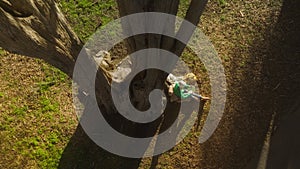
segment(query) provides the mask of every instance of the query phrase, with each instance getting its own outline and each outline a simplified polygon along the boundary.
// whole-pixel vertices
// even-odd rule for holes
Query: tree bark
[[[0,24],[1,22],[0,31],[0,46],[11,52],[23,55],[42,59],[63,71],[71,77],[76,59],[77,56],[81,49],[83,44],[72,30],[56,3],[52,0],[42,0],[44,1],[36,0],[4,0],[0,2]]]

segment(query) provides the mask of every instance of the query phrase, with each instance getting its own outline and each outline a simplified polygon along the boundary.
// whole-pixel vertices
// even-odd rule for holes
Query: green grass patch
[[[26,105],[21,107],[13,106],[13,115],[20,116],[25,116],[27,111],[28,111],[28,105],[27,107]]]
[[[4,55],[5,52],[4,51],[0,46],[0,56]]]
[[[53,103],[54,102],[45,97],[41,97],[40,103],[41,107],[41,113],[50,112],[58,112],[59,110],[59,104],[55,102]]]
[[[218,0],[218,4],[222,6],[225,6],[227,4],[226,0]]]
[[[74,31],[75,31],[80,38],[85,41],[94,33],[96,29],[102,25],[104,25],[116,18],[117,18],[118,14],[118,12],[116,8],[116,4],[115,0],[100,0],[96,1],[92,0],[60,0],[60,5],[63,11],[73,26]]]

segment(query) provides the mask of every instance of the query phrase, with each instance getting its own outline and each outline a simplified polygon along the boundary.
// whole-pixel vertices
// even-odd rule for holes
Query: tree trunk
[[[155,89],[162,89],[167,91],[167,87],[165,83],[168,73],[158,70],[146,70],[138,74],[138,76],[134,78],[130,89],[132,97],[132,101],[135,107],[140,110],[146,110],[150,107],[149,102],[149,93]],[[180,57],[186,45],[177,40],[162,35],[148,34],[144,34],[131,37],[126,40],[126,44],[129,54],[133,53],[142,49],[153,48],[163,49],[171,52]],[[167,0],[163,1],[159,0],[117,0],[120,16],[124,16],[136,13],[147,12],[158,12],[176,15],[178,11],[179,4],[179,0]],[[208,0],[192,0],[185,19],[196,25],[198,24],[201,15]],[[156,131],[156,129],[163,119],[158,119],[146,125],[133,123],[131,129],[125,131],[133,131],[137,129],[135,136],[143,137],[152,136]],[[168,102],[164,115],[164,121],[161,128],[161,132],[168,128],[174,121],[176,119],[180,104],[172,103]],[[166,29],[170,28],[173,30],[166,30],[175,34],[175,20],[167,23],[161,23]],[[147,64],[146,60],[132,60],[132,65]],[[182,25],[177,33],[180,34],[184,32],[184,25]],[[132,67],[132,72],[136,72],[134,67]],[[127,26],[131,24],[127,22],[125,23]],[[171,26],[165,24],[172,24]],[[130,126],[128,123],[126,126]]]

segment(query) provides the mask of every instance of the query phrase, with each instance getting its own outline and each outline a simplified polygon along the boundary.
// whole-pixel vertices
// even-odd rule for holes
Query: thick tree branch
[[[189,7],[187,12],[186,13],[185,19],[195,25],[195,27],[191,29],[184,24],[181,25],[180,28],[177,33],[177,36],[180,35],[188,33],[188,39],[186,40],[189,40],[197,26],[200,21],[200,18],[203,12],[208,1],[209,0],[192,0]],[[178,41],[176,41],[172,49],[177,56],[181,56],[181,55],[183,52],[186,45]]]
[[[0,1],[0,46],[5,49],[11,52],[23,55],[42,59],[65,72],[71,77],[76,58],[83,45],[79,39],[69,26],[61,11],[59,9],[56,3],[52,0],[45,0],[41,1],[33,0],[6,0],[4,1]]]

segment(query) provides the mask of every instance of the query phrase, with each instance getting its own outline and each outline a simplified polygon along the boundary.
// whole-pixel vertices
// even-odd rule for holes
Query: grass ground
[[[201,146],[197,143],[198,131],[191,132],[186,139],[172,150],[160,156],[157,160],[156,168],[161,169],[184,168],[200,168],[200,166],[206,166],[205,168],[238,168],[249,160],[250,154],[256,151],[255,147],[251,148],[249,142],[259,142],[254,138],[245,138],[243,130],[249,125],[254,125],[255,118],[245,118],[253,115],[253,111],[260,112],[259,108],[251,110],[251,104],[243,104],[247,101],[253,102],[252,98],[260,91],[244,90],[243,82],[256,86],[253,90],[259,87],[263,63],[263,55],[265,55],[269,44],[260,43],[258,47],[256,42],[264,42],[264,33],[275,24],[282,2],[278,0],[229,1],[225,0],[210,1],[202,18],[201,28],[215,46],[224,64],[229,85],[229,99],[226,110],[225,119],[220,123],[222,130],[217,132],[218,136],[213,138],[215,145],[209,142]],[[71,80],[61,72],[40,60],[32,59],[23,56],[19,56],[0,50],[0,155],[0,168],[57,168],[64,151],[77,127],[77,120],[72,106],[71,87]],[[115,0],[60,0],[60,6],[67,16],[76,33],[85,41],[99,27],[118,17]],[[195,65],[193,61],[194,56],[186,51],[183,57],[201,81],[201,89],[203,93],[209,93],[209,81],[204,69],[200,64]],[[150,168],[152,159],[148,158],[141,161],[140,168]],[[180,15],[186,10],[186,5],[189,1],[182,0]],[[75,160],[69,162],[73,163],[86,158],[86,154],[77,155]],[[239,126],[235,133],[230,133],[232,126]],[[236,149],[244,143],[246,148]],[[230,100],[230,98],[240,98],[235,100]],[[221,167],[219,161],[224,161]],[[216,154],[224,153],[221,157]],[[241,160],[234,161],[233,157]]]
[[[0,168],[55,168],[59,161],[62,152],[66,144],[74,131],[77,124],[76,119],[72,110],[72,106],[70,88],[70,79],[63,73],[39,60],[32,59],[22,56],[17,56],[3,51],[0,60],[1,64],[0,77],[1,81],[0,86],[1,95],[0,100],[0,145],[1,157]]]

